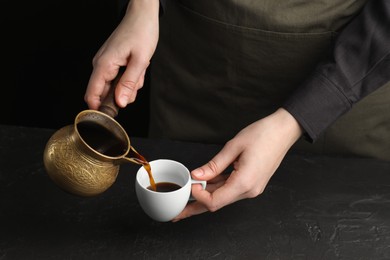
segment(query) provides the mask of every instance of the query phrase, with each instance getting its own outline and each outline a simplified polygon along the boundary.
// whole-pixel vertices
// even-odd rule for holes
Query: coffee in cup
[[[206,181],[200,181],[192,179],[189,170],[182,163],[168,159],[160,159],[148,162],[153,170],[153,176],[157,190],[153,191],[150,186],[150,182],[148,174],[144,167],[140,167],[136,175],[136,179],[135,183],[136,189],[136,194],[141,207],[148,216],[157,221],[164,222],[170,221],[182,212],[189,200],[192,200],[191,193],[192,184],[201,184],[204,190],[206,187]]]

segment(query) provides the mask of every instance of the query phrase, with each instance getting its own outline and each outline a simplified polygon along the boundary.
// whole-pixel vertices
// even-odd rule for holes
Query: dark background
[[[72,124],[75,117],[79,112],[88,108],[83,98],[89,77],[92,71],[92,58],[120,21],[123,15],[127,1],[119,0],[105,0],[31,1],[23,0],[21,1],[7,1],[2,5],[1,26],[2,63],[1,74],[1,113],[0,124],[28,126],[57,129],[66,125]],[[120,111],[117,120],[131,136],[146,136],[148,121],[148,79],[144,87],[140,90],[135,103]]]

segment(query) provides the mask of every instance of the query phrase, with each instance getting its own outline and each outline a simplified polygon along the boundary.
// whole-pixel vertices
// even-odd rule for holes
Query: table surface
[[[132,164],[121,165],[117,180],[109,190],[96,197],[84,198],[69,194],[61,190],[50,180],[43,166],[43,152],[45,143],[56,130],[0,125],[0,259],[390,259],[390,163],[371,159],[331,157],[292,153],[288,154],[271,180],[263,194],[254,199],[242,200],[212,213],[206,213],[175,223],[162,223],[151,220],[139,207],[134,188],[135,174],[139,166]],[[132,145],[149,160],[168,158],[177,160],[192,169],[208,161],[221,147],[216,145],[138,138],[131,138]]]

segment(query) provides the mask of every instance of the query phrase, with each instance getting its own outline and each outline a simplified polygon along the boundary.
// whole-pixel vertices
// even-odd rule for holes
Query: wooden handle
[[[99,110],[100,111],[114,118],[118,115],[120,107],[117,104],[115,100],[115,89],[118,82],[123,74],[123,73],[125,69],[123,66],[122,68],[120,68],[118,73],[114,80],[110,82],[110,87],[109,91],[107,95],[100,105]]]

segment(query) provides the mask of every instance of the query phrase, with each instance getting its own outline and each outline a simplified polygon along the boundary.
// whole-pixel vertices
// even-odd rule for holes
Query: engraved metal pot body
[[[130,150],[136,151],[130,146],[130,140],[124,129],[111,117],[99,111],[91,110],[84,110],[77,115],[74,124],[66,126],[60,129],[53,134],[47,143],[44,152],[44,165],[49,176],[56,184],[64,190],[70,193],[81,196],[95,196],[107,190],[116,180],[119,171],[120,163],[129,162],[140,164],[143,162],[135,158],[130,158],[126,157]],[[121,140],[127,148],[121,155],[113,157],[101,153],[93,148],[83,139],[78,130],[78,123],[90,121],[106,128]]]

